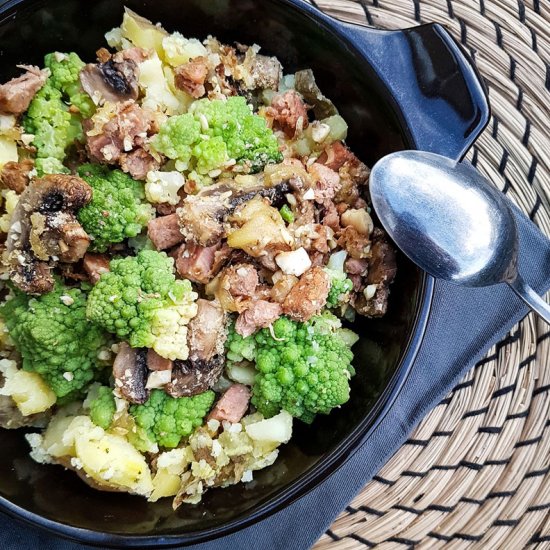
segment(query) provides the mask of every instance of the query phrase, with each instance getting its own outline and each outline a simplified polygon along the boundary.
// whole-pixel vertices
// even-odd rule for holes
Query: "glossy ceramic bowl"
[[[357,375],[352,379],[352,400],[329,416],[318,418],[311,427],[296,423],[294,436],[273,466],[256,474],[253,483],[210,491],[198,506],[184,506],[174,513],[169,499],[150,504],[141,498],[91,490],[74,475],[57,466],[41,466],[31,461],[22,432],[1,431],[0,508],[13,516],[67,537],[95,544],[145,547],[187,544],[206,540],[242,528],[285,506],[315,486],[349,457],[394,403],[412,365],[428,319],[434,281],[400,256],[397,279],[393,287],[388,315],[380,320],[359,320],[354,327],[362,336],[355,348]],[[287,72],[312,67],[322,90],[333,100],[349,125],[349,146],[362,159],[370,165],[383,155],[404,148],[420,148],[460,159],[487,122],[488,108],[484,90],[470,62],[443,28],[432,24],[402,31],[379,31],[336,22],[300,0],[127,0],[126,5],[146,17],[187,36],[206,37],[209,33],[227,42],[255,43],[281,60]],[[16,63],[41,64],[44,53],[75,50],[85,59],[94,59],[94,51],[104,44],[103,33],[121,22],[123,3],[119,0],[11,0],[0,6],[0,82],[14,75]]]

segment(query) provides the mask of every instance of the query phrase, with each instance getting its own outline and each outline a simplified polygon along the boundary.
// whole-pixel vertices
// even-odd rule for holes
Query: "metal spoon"
[[[550,307],[522,278],[517,269],[518,235],[514,217],[502,194],[494,187],[473,167],[436,154],[412,150],[393,153],[384,157],[374,165],[370,177],[370,193],[374,208],[386,230],[399,248],[417,265],[435,277],[466,286],[481,287],[503,282],[508,284],[517,295],[546,321],[550,324]]]

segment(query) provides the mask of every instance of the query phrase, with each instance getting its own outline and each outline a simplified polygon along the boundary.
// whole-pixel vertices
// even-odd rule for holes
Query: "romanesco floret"
[[[176,280],[174,273],[174,260],[164,253],[148,250],[141,250],[137,256],[111,260],[110,272],[103,274],[90,293],[87,309],[88,318],[97,323],[108,331],[129,342],[132,347],[143,347],[152,348],[161,356],[172,360],[179,359],[185,360],[188,356],[187,335],[187,323],[197,314],[196,295],[189,280]]]
[[[269,329],[263,329],[255,335],[256,347],[255,355],[257,374],[253,390],[252,402],[263,415],[270,418],[281,410],[285,410],[295,417],[307,423],[311,423],[317,413],[328,414],[332,409],[341,405],[349,399],[349,381],[354,372],[352,365],[353,354],[346,338],[340,335],[340,322],[335,316],[314,317],[307,323],[294,322],[283,316],[273,323],[272,333]]]
[[[112,388],[105,386],[99,386],[94,393],[95,394],[89,405],[90,417],[93,422],[105,430],[107,430],[111,424],[116,410],[116,406]]]
[[[35,159],[35,168],[38,176],[41,177],[47,174],[70,174],[70,170],[62,164],[62,163],[59,159],[52,157],[47,157],[45,158],[39,158]]]
[[[242,336],[236,332],[234,322],[229,327],[225,344],[226,350],[226,360],[234,362],[240,362],[245,360],[250,361],[254,361],[256,348],[256,343],[253,335],[245,337]]]
[[[172,117],[162,126],[154,141],[155,148],[168,157],[177,161],[176,167],[181,170],[192,169],[203,175],[220,168],[229,161],[234,159],[238,163],[245,163],[253,173],[261,170],[266,164],[280,162],[282,158],[275,135],[267,126],[265,119],[252,113],[244,97],[230,97],[226,101],[203,99],[194,102],[186,114]]]
[[[53,291],[36,298],[15,290],[15,296],[0,306],[0,314],[4,319],[12,339],[22,358],[22,366],[23,370],[39,373],[58,397],[66,401],[78,396],[81,391],[92,382],[102,367],[102,362],[98,356],[108,346],[109,338],[99,327],[86,319],[86,295],[81,289],[69,288],[57,282]]]
[[[350,293],[353,288],[353,282],[346,275],[344,268],[344,263],[347,256],[347,252],[344,250],[331,254],[325,270],[329,274],[331,284],[327,298],[327,308],[336,308],[345,304],[349,301]]]
[[[190,397],[174,398],[169,396],[162,390],[154,389],[144,405],[132,405],[129,410],[130,414],[134,417],[137,425],[144,429],[151,440],[166,448],[173,448],[177,446],[182,438],[191,434],[195,428],[201,426],[203,419],[209,411],[215,399],[214,391],[209,390],[203,393]]]
[[[62,54],[56,52],[45,56],[45,65],[51,72],[45,84],[37,93],[31,102],[23,121],[25,132],[35,135],[32,143],[37,149],[37,159],[55,159],[45,163],[41,173],[50,173],[55,168],[59,168],[65,157],[67,147],[77,140],[81,141],[83,137],[81,118],[91,116],[95,109],[93,102],[89,96],[80,89],[79,73],[84,65],[76,53]],[[69,111],[69,104],[77,108],[79,113]],[[58,160],[58,164],[54,164],[54,160]]]
[[[78,218],[84,229],[93,238],[93,249],[102,252],[106,250],[110,244],[122,242],[125,238],[134,237],[140,234],[143,228],[154,215],[154,209],[145,199],[145,192],[143,183],[135,180],[120,170],[112,170],[101,165],[86,164],[79,167],[78,174],[93,188],[93,196],[92,201],[78,212]]]
[[[79,78],[80,71],[84,68],[85,64],[75,52],[65,54],[56,52],[45,55],[45,66],[50,69],[51,74],[50,79],[51,85],[63,93],[68,103],[78,109],[84,118],[88,118],[92,116],[95,111],[95,106],[92,100],[88,94],[82,90]]]

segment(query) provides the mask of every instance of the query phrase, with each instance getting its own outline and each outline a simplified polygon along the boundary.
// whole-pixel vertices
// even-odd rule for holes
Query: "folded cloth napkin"
[[[373,432],[347,461],[318,487],[282,511],[246,529],[203,545],[191,546],[192,550],[236,550],[253,548],[277,550],[303,550],[309,548],[328,529],[335,518],[403,443],[417,424],[459,381],[471,367],[527,313],[527,309],[506,285],[475,289],[459,287],[437,280],[432,310],[425,337],[413,368],[394,406]],[[520,237],[520,270],[526,281],[541,294],[550,288],[550,243],[522,213],[515,209]],[[83,546],[52,537],[0,515],[0,548],[5,550],[41,547],[53,550],[77,550]]]

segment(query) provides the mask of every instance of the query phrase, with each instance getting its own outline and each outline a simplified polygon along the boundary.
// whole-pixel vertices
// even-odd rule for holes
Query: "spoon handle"
[[[511,281],[507,281],[507,283],[517,295],[519,297],[534,311],[550,325],[550,305],[545,302],[523,279],[518,273],[515,279]]]

